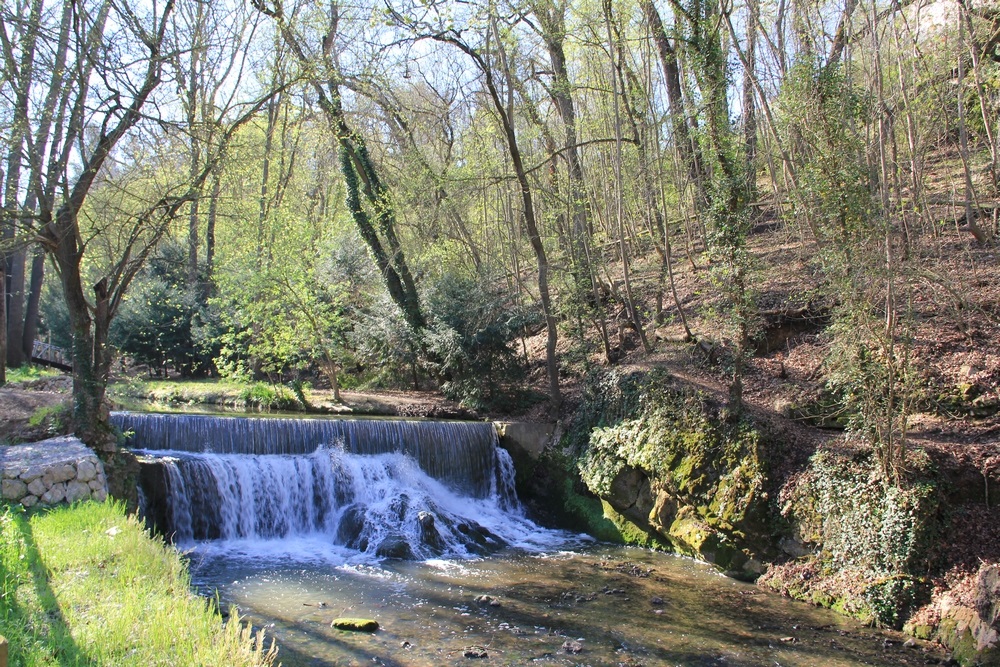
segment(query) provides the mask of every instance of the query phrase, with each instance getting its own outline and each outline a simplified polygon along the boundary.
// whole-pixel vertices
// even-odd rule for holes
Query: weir
[[[491,423],[400,420],[349,419],[260,418],[122,412],[112,414],[112,424],[128,435],[126,445],[134,449],[225,454],[266,455],[293,455],[310,454],[322,445],[338,447],[349,453],[367,455],[400,452],[414,459],[428,475],[458,490],[476,497],[485,497],[492,487],[492,474],[498,441],[495,427]]]
[[[157,531],[178,543],[232,540],[316,539],[373,557],[420,559],[441,556],[482,555],[516,542],[534,526],[523,517],[513,488],[514,470],[510,456],[497,446],[497,434],[492,424],[389,420],[325,420],[118,413],[112,417],[142,461],[140,480],[143,514]]]

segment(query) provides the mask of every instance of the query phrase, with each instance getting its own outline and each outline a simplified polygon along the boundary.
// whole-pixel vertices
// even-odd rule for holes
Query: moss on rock
[[[374,632],[378,630],[379,626],[378,622],[372,619],[356,618],[347,617],[345,618],[337,618],[331,623],[331,627],[342,630],[361,632]]]
[[[610,516],[627,542],[644,545],[659,543],[716,565],[724,571],[745,574],[743,567],[771,548],[765,485],[767,466],[761,451],[761,436],[751,423],[734,419],[704,395],[675,383],[665,371],[655,370],[648,373],[606,373],[591,378],[584,403],[567,437],[569,448],[577,453],[581,477],[589,489],[605,502],[605,514]]]

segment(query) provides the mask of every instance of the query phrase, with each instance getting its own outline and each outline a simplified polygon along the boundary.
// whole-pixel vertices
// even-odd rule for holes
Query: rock
[[[976,610],[983,622],[992,626],[1000,631],[1000,565],[989,565],[981,568],[977,576],[976,585]]]
[[[353,548],[360,548],[360,541],[362,533],[365,527],[365,521],[366,509],[364,505],[354,504],[345,509],[338,525],[336,536],[336,543],[344,545]]]
[[[29,483],[33,480],[40,478],[44,472],[44,468],[40,465],[31,465],[22,471],[19,477],[23,482]]]
[[[495,597],[487,595],[480,595],[475,598],[475,602],[481,605],[486,605],[494,607],[498,607],[502,605],[499,599]]]
[[[583,651],[583,646],[580,641],[572,640],[567,640],[562,644],[561,648],[565,653],[570,654],[577,654]]]
[[[469,538],[465,543],[467,548],[476,553],[483,555],[500,549],[507,546],[506,542],[501,538],[490,531],[486,528],[474,522],[464,522],[456,525],[456,529],[463,535]]]
[[[28,488],[26,484],[18,479],[2,479],[2,496],[5,500],[20,501],[27,493]]]
[[[418,513],[418,522],[420,526],[421,536],[421,542],[437,555],[443,552],[445,548],[444,542],[436,526],[435,516],[429,512],[423,511]]]
[[[28,495],[21,499],[21,503],[23,507],[28,508],[32,507],[38,503],[39,498],[34,495]]]
[[[103,489],[104,485],[96,479],[92,479],[87,483],[89,488],[93,490]]]
[[[56,483],[39,498],[41,502],[46,505],[50,505],[58,503],[64,500],[66,496],[66,485],[62,483]]]
[[[467,658],[480,659],[488,658],[489,655],[485,647],[480,646],[471,646],[463,648],[463,656]]]
[[[376,555],[385,558],[405,560],[414,560],[415,556],[410,545],[402,535],[396,534],[390,534],[380,542],[376,549]]]
[[[40,477],[34,479],[27,485],[27,489],[32,495],[41,496],[50,488],[45,485]]]
[[[82,460],[77,465],[77,470],[76,479],[81,482],[89,482],[96,479],[97,475],[97,468],[94,463],[89,460]]]
[[[91,489],[87,483],[77,480],[73,480],[68,483],[66,487],[66,493],[65,498],[67,502],[71,503],[91,498]]]
[[[76,468],[71,464],[66,463],[49,468],[43,473],[42,480],[48,488],[56,484],[66,482],[72,479],[76,476]]]
[[[334,619],[331,624],[331,627],[342,630],[362,632],[374,632],[378,630],[379,626],[378,622],[372,619],[356,618],[345,618]]]
[[[654,606],[662,606],[664,603],[664,599],[658,596],[654,597],[650,599],[650,604]]]
[[[107,498],[108,494],[105,488],[102,488],[92,491],[91,498],[98,502],[104,502]]]

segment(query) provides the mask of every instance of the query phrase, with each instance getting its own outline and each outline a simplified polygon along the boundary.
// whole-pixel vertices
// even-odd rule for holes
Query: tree
[[[92,207],[95,192],[126,192],[120,188],[143,172],[136,167],[150,160],[149,147],[165,140],[172,126],[164,115],[152,123],[146,114],[162,84],[168,54],[164,50],[177,0],[169,0],[160,7],[113,2],[65,3],[52,26],[41,25],[52,16],[40,12],[36,41],[55,55],[46,93],[18,89],[29,101],[14,108],[13,124],[25,129],[12,147],[32,169],[29,179],[7,179],[7,189],[28,188],[18,198],[33,205],[22,207],[25,228],[53,259],[67,307],[73,336],[73,428],[81,439],[103,452],[115,450],[104,396],[113,356],[108,344],[109,327],[132,281],[181,208],[195,197],[212,167],[206,167],[192,179],[147,185],[142,192],[119,194],[105,202],[119,202],[120,206]],[[231,118],[234,108],[218,109],[216,119],[228,119],[228,128],[210,149],[216,161],[232,131],[255,113],[259,102],[241,117]],[[94,261],[95,247],[111,251],[103,262]],[[5,59],[12,61],[9,39],[4,38]],[[29,100],[46,99],[38,114]]]
[[[470,59],[477,72],[481,75],[489,99],[501,128],[506,150],[518,185],[521,207],[521,217],[536,261],[538,290],[547,333],[546,358],[550,404],[555,414],[562,403],[556,347],[558,342],[557,318],[549,287],[549,262],[539,229],[535,208],[533,190],[523,158],[513,115],[514,86],[498,18],[489,8],[484,18],[486,43],[482,49],[467,41],[460,30],[447,26],[431,26],[393,11],[393,17],[399,25],[406,26],[422,39],[428,39],[453,46]],[[506,96],[500,90],[505,82]]]
[[[295,31],[281,1],[251,0],[256,9],[274,20],[284,41],[305,72],[305,77],[317,96],[317,104],[323,112],[340,148],[340,166],[347,188],[347,205],[362,238],[368,247],[392,298],[412,328],[419,333],[426,325],[416,288],[396,231],[396,217],[390,193],[372,161],[364,138],[350,127],[344,110],[341,89],[343,78],[337,65],[339,36],[340,8],[336,1],[330,2],[325,19],[325,32],[319,50],[311,54],[307,52],[305,42]]]

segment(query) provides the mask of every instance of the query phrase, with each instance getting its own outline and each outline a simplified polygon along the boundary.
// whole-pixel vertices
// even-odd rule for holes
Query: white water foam
[[[413,458],[398,452],[360,456],[335,447],[321,447],[311,454],[285,455],[210,454],[173,451],[142,452],[157,457],[163,463],[169,533],[180,547],[196,546],[205,556],[216,553],[239,559],[287,559],[334,564],[364,564],[388,557],[427,559],[463,559],[485,555],[506,546],[533,552],[566,548],[568,542],[580,543],[581,538],[539,527],[524,516],[513,487],[513,465],[508,454],[497,447],[490,491],[485,498],[466,496],[424,472]]]

